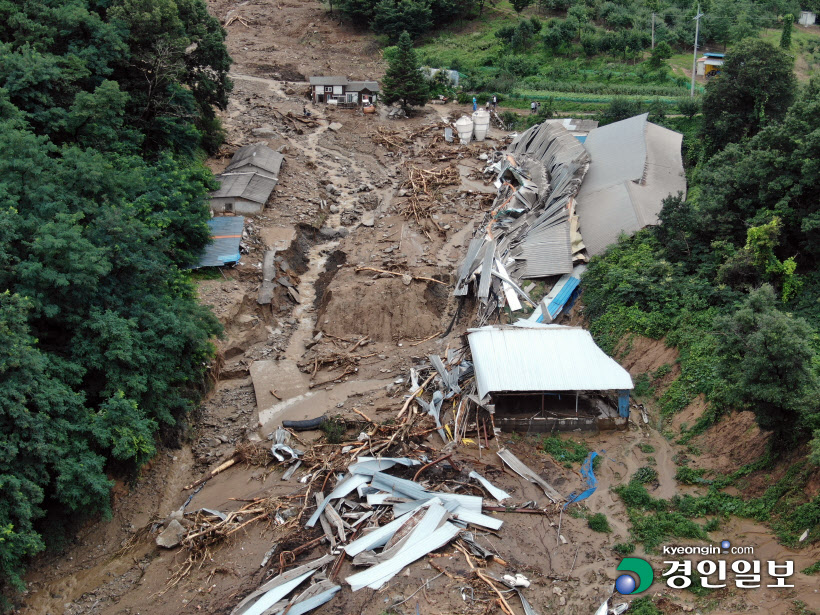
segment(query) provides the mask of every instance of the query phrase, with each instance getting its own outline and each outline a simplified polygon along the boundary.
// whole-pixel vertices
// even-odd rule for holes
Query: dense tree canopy
[[[209,311],[199,305],[185,270],[209,240],[207,193],[216,187],[211,173],[197,160],[202,149],[219,143],[213,107],[227,104],[229,59],[224,44],[225,33],[200,0],[50,0],[18,2],[0,1],[0,150],[0,394],[0,573],[4,582],[17,587],[23,558],[44,548],[40,524],[48,511],[52,533],[58,522],[108,510],[110,472],[132,471],[154,454],[158,430],[175,424],[196,403],[219,324]]]
[[[805,319],[791,316],[779,310],[775,293],[771,286],[765,285],[750,293],[734,313],[718,318],[716,322],[719,373],[727,384],[723,392],[727,402],[738,408],[747,408],[753,411],[761,428],[775,432],[776,444],[782,447],[793,441],[817,410],[818,377],[812,364],[815,354],[811,346],[812,328]]]
[[[710,111],[705,115],[703,126],[708,153],[713,153],[721,149],[728,143],[732,143],[757,134],[767,123],[782,119],[794,99],[796,83],[791,60],[784,52],[761,40],[749,39],[743,41],[731,50],[721,68],[721,74],[707,85],[703,106]]]

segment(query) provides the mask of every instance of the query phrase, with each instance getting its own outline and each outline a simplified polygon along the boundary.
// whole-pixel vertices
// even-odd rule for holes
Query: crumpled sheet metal
[[[286,453],[290,455],[290,459],[296,459],[304,454],[301,450],[288,446],[292,435],[288,431],[281,427],[276,428],[278,429],[268,438],[274,440],[271,450],[272,455],[280,462],[285,461],[285,457],[280,453]]]
[[[570,230],[574,210],[574,198],[589,167],[590,157],[580,142],[559,123],[545,123],[533,127],[517,137],[508,148],[506,156],[487,168],[498,172],[498,192],[492,207],[493,216],[487,215],[479,233],[470,242],[465,258],[459,265],[453,296],[465,296],[469,291],[469,284],[474,280],[476,295],[482,303],[481,318],[485,319],[507,301],[504,280],[493,279],[496,269],[491,264],[497,259],[506,268],[510,281],[517,284],[522,277],[536,278],[571,272],[573,261],[582,258],[574,254],[575,247],[583,247],[583,242]]]

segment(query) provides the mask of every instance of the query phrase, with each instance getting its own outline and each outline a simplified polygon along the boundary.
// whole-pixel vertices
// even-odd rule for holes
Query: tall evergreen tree
[[[419,69],[420,65],[409,35],[405,30],[399,38],[396,53],[390,62],[385,76],[382,82],[383,101],[389,105],[400,100],[402,108],[407,112],[411,106],[425,105],[429,98],[429,88],[426,80]]]

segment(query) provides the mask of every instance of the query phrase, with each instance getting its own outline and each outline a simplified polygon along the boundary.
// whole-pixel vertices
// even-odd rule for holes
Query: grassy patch
[[[325,435],[327,442],[331,444],[336,444],[341,443],[346,431],[346,426],[343,420],[330,419],[332,420],[327,420],[321,424],[321,428]]]
[[[679,512],[667,512],[663,511],[646,514],[642,514],[635,511],[630,511],[630,518],[632,525],[632,532],[636,540],[642,543],[648,551],[652,551],[661,544],[668,542],[670,538],[677,538],[696,539],[708,541],[709,538],[703,527],[694,522]]]
[[[654,389],[651,383],[649,375],[644,372],[636,377],[634,384],[633,395],[639,398],[649,397],[654,394]]]
[[[607,518],[603,513],[595,513],[587,518],[588,527],[594,531],[604,533],[610,533],[612,531]]]
[[[706,539],[706,532],[719,528],[720,519],[732,515],[769,523],[781,543],[788,546],[809,545],[820,540],[820,495],[806,501],[805,486],[814,468],[802,463],[797,463],[790,467],[783,477],[767,489],[762,496],[746,500],[724,493],[721,489],[764,467],[772,461],[765,457],[754,464],[750,464],[729,475],[712,480],[707,493],[703,496],[677,495],[668,501],[652,497],[641,482],[633,478],[628,484],[612,488],[628,509],[635,539],[650,549],[665,540],[663,535]],[[693,523],[687,524],[681,520],[711,517],[704,528]],[[805,543],[798,543],[799,537],[808,528],[809,533]],[[693,480],[700,477],[699,471],[683,474]]]
[[[709,484],[712,482],[702,478],[706,471],[705,469],[695,469],[688,467],[680,467],[676,473],[675,478],[679,483],[693,485]]]
[[[819,561],[805,568],[801,572],[802,574],[811,575],[815,575],[820,573],[820,561]]]
[[[189,279],[193,282],[197,282],[211,280],[221,279],[223,275],[218,267],[205,267],[200,269],[190,270],[188,274]]]
[[[630,605],[629,612],[633,615],[663,615],[663,611],[660,610],[649,597],[641,597],[632,601]]]
[[[542,442],[543,450],[551,456],[558,462],[569,468],[576,463],[582,463],[590,452],[585,443],[575,441],[571,439],[562,439],[557,436],[549,436],[544,438]]]
[[[645,443],[639,443],[637,446],[640,451],[644,453],[653,453],[655,452],[655,448],[653,445]]]

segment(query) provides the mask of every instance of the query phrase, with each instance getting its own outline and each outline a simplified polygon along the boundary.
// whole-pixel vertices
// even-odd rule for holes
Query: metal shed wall
[[[220,266],[236,263],[240,260],[240,243],[244,228],[244,216],[227,216],[225,217],[215,217],[208,221],[212,241],[205,249],[199,261],[193,268]]]

